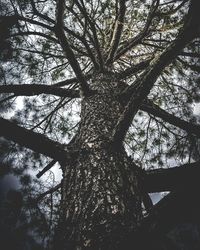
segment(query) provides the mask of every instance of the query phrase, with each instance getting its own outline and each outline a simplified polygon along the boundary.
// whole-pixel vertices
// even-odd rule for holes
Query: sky
[[[194,106],[194,114],[196,115],[200,115],[200,103],[196,104]]]

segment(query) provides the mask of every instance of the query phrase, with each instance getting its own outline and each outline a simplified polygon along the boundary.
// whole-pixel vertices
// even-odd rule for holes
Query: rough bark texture
[[[117,149],[112,143],[112,134],[123,108],[117,98],[117,94],[123,87],[123,83],[120,82],[111,75],[100,74],[92,78],[90,85],[92,89],[96,90],[96,94],[83,99],[81,105],[81,122],[78,133],[75,137],[73,146],[79,149],[79,154],[72,164],[65,165],[63,180],[61,213],[61,221],[57,231],[56,249],[119,249],[118,245],[120,241],[128,232],[133,231],[141,217],[141,201],[138,187],[137,174],[137,169],[127,155],[123,147]]]

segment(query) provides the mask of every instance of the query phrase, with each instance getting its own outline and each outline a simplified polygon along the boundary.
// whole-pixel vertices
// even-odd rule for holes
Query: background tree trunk
[[[131,160],[127,155],[123,147],[117,149],[111,143],[113,130],[123,109],[116,96],[123,86],[123,84],[114,79],[112,75],[106,75],[100,74],[95,76],[91,82],[92,89],[98,92],[94,95],[83,98],[81,106],[81,123],[78,132],[72,145],[80,150],[78,156],[71,164],[66,164],[64,172],[62,193],[61,216],[60,224],[56,234],[56,249],[118,249],[118,245],[120,241],[128,232],[133,231],[141,217],[141,201],[138,188],[137,175],[137,171]]]

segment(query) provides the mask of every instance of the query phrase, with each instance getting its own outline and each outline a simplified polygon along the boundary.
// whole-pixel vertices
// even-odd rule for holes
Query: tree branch
[[[30,96],[42,94],[49,94],[58,96],[63,97],[75,98],[80,97],[79,92],[79,91],[72,89],[63,89],[58,87],[46,85],[38,84],[24,84],[20,85],[0,85],[0,93],[14,93],[16,97],[17,96]]]
[[[117,73],[117,77],[120,79],[123,79],[132,75],[135,73],[137,73],[139,71],[143,70],[148,67],[152,59],[148,59],[145,61],[143,61],[130,67],[125,70],[121,72]]]
[[[56,58],[65,58],[65,56],[63,55],[59,55],[51,53],[49,53],[41,51],[35,49],[35,50],[21,48],[19,47],[12,50],[19,51],[24,51],[26,52],[33,53],[45,56],[46,59],[48,57],[46,56],[53,58],[53,57]]]
[[[186,183],[188,180],[192,180],[193,178],[199,176],[200,178],[200,162],[193,162],[195,163],[185,164],[183,165],[165,169],[161,168],[159,169],[149,170],[145,171],[143,180],[143,184],[145,191],[149,193],[158,192],[170,191],[175,190],[175,189],[178,185]]]
[[[59,43],[59,41],[55,38],[51,36],[41,32],[31,31],[23,31],[25,32],[20,32],[11,34],[10,37],[21,36],[25,36],[30,35],[39,36],[47,39],[52,41],[56,43]]]
[[[0,105],[5,102],[17,96],[13,95],[11,95],[5,98],[0,100]]]
[[[54,27],[52,26],[47,25],[44,23],[37,21],[33,19],[28,18],[23,16],[17,15],[15,15],[18,20],[27,22],[33,24],[40,26],[49,30],[52,31],[54,30]]]
[[[56,83],[51,86],[58,87],[62,87],[64,86],[78,83],[78,79],[75,77],[73,78],[64,80]],[[83,76],[85,77],[84,78],[87,80],[89,80],[92,76],[94,74],[87,74]]]
[[[79,64],[78,61],[77,61],[73,51],[70,46],[65,35],[63,27],[63,18],[65,6],[65,1],[63,0],[57,0],[57,22],[55,28],[55,32],[59,40],[60,44],[64,51],[66,56],[80,84],[80,87],[83,94],[83,95],[87,96],[86,95],[90,94],[90,90],[86,80],[85,79]]]
[[[126,7],[126,0],[120,0],[119,3],[119,12],[117,20],[116,20],[113,34],[111,42],[110,50],[107,58],[106,65],[108,65],[112,63],[113,59],[118,48],[118,47],[122,33],[123,28],[124,24],[124,20]]]
[[[128,98],[129,102],[126,106],[119,120],[113,133],[112,139],[115,146],[120,145],[123,141],[125,137],[127,131],[132,122],[133,119],[141,105],[150,92],[154,85],[154,84],[164,68],[169,65],[186,45],[199,35],[199,31],[200,27],[199,23],[199,16],[196,9],[198,4],[197,4],[196,0],[192,0],[190,6],[186,20],[183,27],[174,41],[165,49],[163,53],[153,59],[146,71],[138,78],[134,84],[128,87],[122,94],[122,96]]]
[[[57,161],[55,160],[53,160],[48,164],[47,165],[44,169],[43,167],[43,170],[39,172],[36,176],[38,178],[39,178],[43,175],[50,169],[54,166]]]
[[[200,53],[194,52],[184,52],[184,51],[180,53],[180,56],[193,57],[200,58]]]
[[[58,190],[60,187],[61,189],[62,183],[60,183],[54,187],[39,195],[39,196],[33,201],[37,203],[38,202],[43,199],[46,195],[51,194]]]
[[[142,104],[140,108],[144,111],[149,113],[155,116],[160,118],[165,121],[175,126],[188,132],[188,134],[195,134],[199,139],[200,137],[200,125],[185,121],[167,112],[159,107],[159,106],[148,100]]]
[[[36,152],[43,154],[59,161],[69,158],[69,153],[68,151],[64,149],[64,145],[52,140],[41,134],[37,133],[34,132],[22,127],[18,126],[18,125],[3,118],[0,118],[0,136],[2,136],[9,140],[13,141],[24,147],[26,147]]]

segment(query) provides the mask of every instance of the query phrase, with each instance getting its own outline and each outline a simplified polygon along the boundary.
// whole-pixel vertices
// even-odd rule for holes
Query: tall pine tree
[[[197,0],[170,1],[160,0],[139,1],[135,0],[127,1],[123,0],[109,1],[75,0],[71,1],[27,0],[20,1],[14,0],[2,1],[0,14],[1,78],[0,90],[2,111],[0,122],[0,135],[6,139],[6,147],[2,147],[1,163],[10,162],[10,171],[19,176],[22,192],[26,193],[25,202],[29,212],[35,207],[35,219],[42,218],[45,233],[38,231],[43,239],[43,247],[58,249],[121,249],[130,235],[137,235],[146,215],[160,208],[154,207],[148,193],[174,190],[180,177],[184,178],[197,170],[198,163],[194,163],[195,142],[200,136],[200,126],[194,117],[192,110],[194,103],[199,101],[199,83],[198,74],[200,70],[199,60],[200,56],[199,46],[200,24]],[[61,183],[57,183],[51,170],[52,166],[63,171]],[[181,168],[164,169],[172,165],[180,164],[188,163]],[[41,183],[33,177],[36,172],[39,179],[43,175]],[[7,141],[11,141],[8,150]]]

